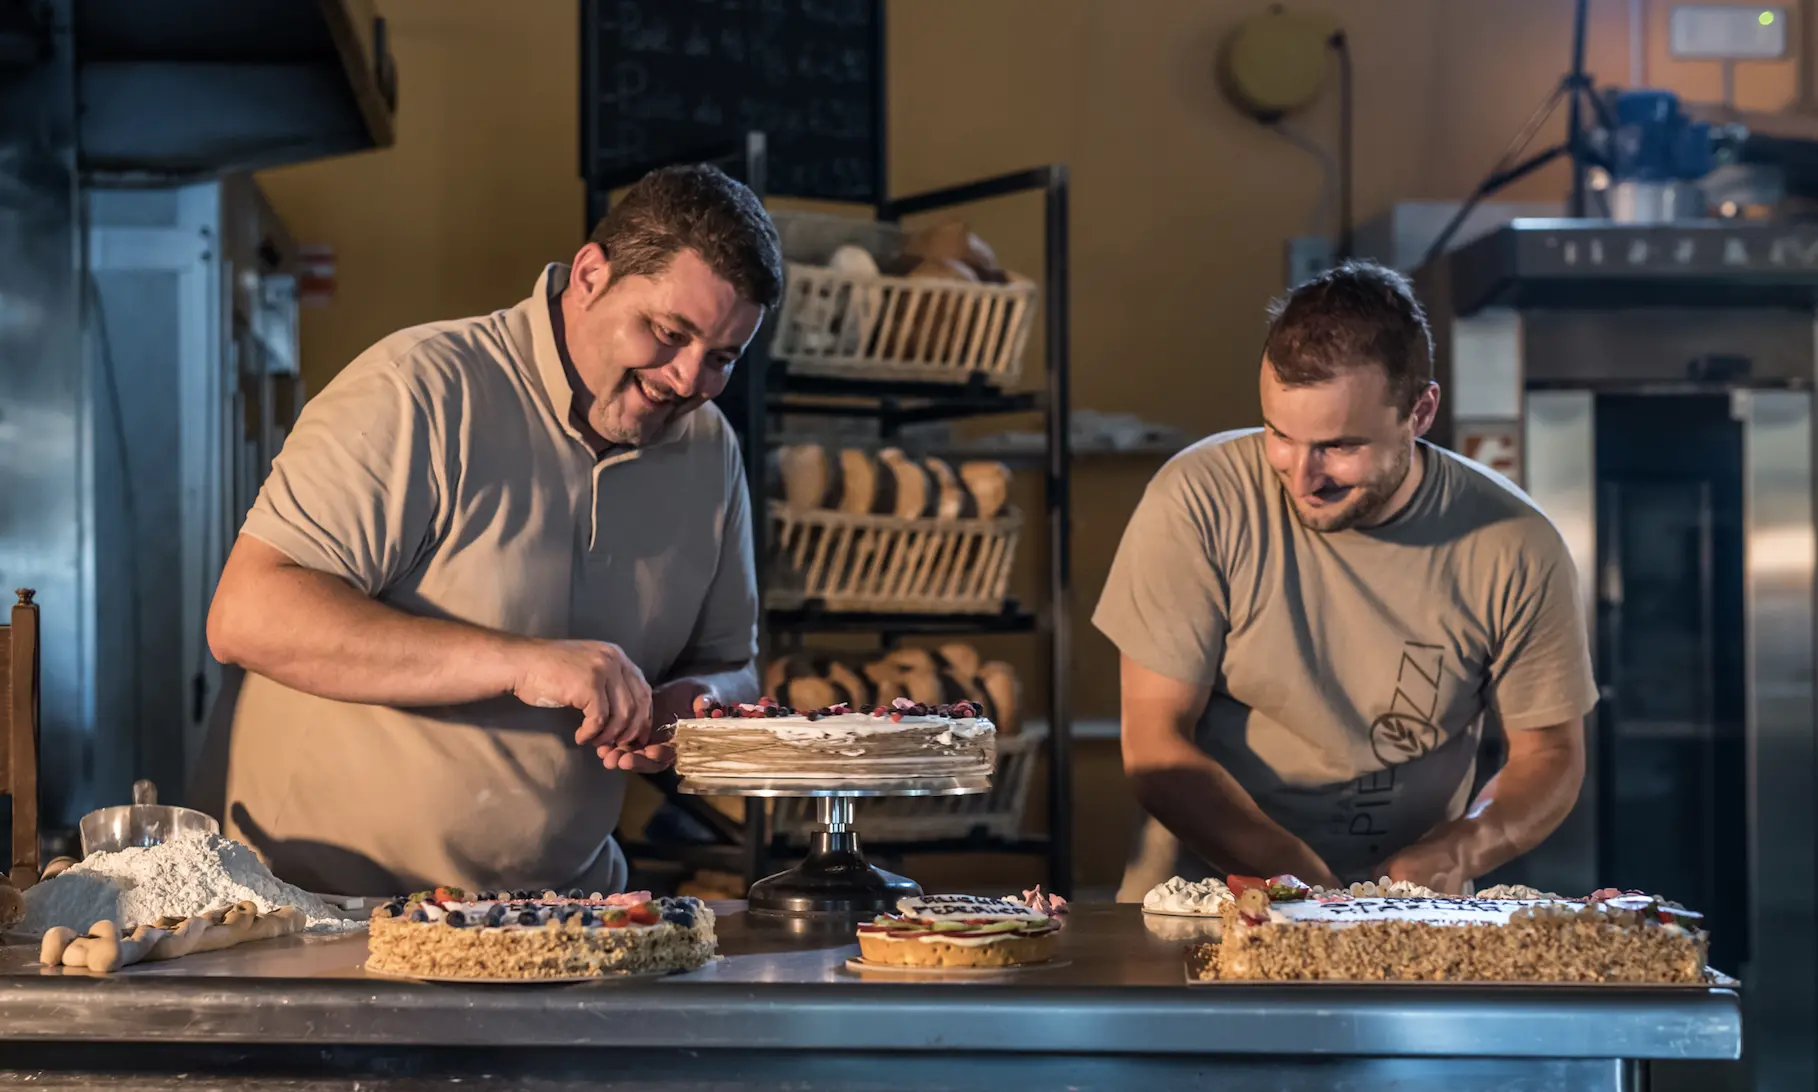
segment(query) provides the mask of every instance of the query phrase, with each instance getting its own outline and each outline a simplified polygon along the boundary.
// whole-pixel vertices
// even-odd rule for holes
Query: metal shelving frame
[[[1069,179],[1066,165],[1053,164],[878,203],[876,217],[887,222],[1012,194],[1039,193],[1043,197],[1045,254],[1041,297],[1045,338],[1044,384],[1038,391],[1001,391],[986,385],[864,381],[789,375],[786,362],[769,359],[771,315],[718,403],[739,432],[751,497],[758,573],[766,573],[768,546],[764,478],[772,414],[874,417],[886,442],[909,424],[1038,410],[1044,417],[1048,446],[1041,460],[1049,551],[1049,606],[1038,614],[1010,602],[1000,614],[934,615],[828,611],[815,606],[761,611],[760,649],[773,648],[772,636],[792,641],[811,633],[875,633],[887,645],[909,635],[1026,633],[1046,638],[1048,656],[1048,835],[1037,839],[962,838],[912,846],[876,846],[877,853],[989,851],[1046,855],[1048,888],[1064,895],[1073,894],[1071,719],[1071,464],[1069,406]],[[713,840],[709,844],[678,846],[631,843],[623,847],[628,855],[682,860],[692,865],[740,871],[748,883],[767,874],[783,850],[767,837],[763,800],[747,800],[743,824],[737,823],[697,797],[678,792],[673,772],[647,777],[676,808],[695,819]],[[589,217],[603,214],[607,193],[658,167],[675,162],[714,162],[765,196],[766,145],[763,133],[752,132],[735,141],[589,180]]]

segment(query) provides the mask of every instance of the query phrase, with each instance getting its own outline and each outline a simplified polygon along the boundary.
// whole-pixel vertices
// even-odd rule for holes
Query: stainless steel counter
[[[133,1073],[135,1087],[201,1087],[232,1074],[231,1086],[300,1088],[432,1086],[460,1076],[464,1086],[555,1087],[623,1081],[641,1088],[985,1088],[1013,1079],[1023,1086],[1197,1088],[1213,1077],[1258,1077],[1270,1088],[1381,1086],[1384,1080],[1445,1081],[1448,1089],[1634,1088],[1648,1059],[1735,1059],[1741,1046],[1738,997],[1729,989],[1185,984],[1181,919],[1145,919],[1135,907],[1080,907],[1071,915],[1051,966],[986,976],[913,977],[846,970],[857,949],[844,935],[815,940],[762,929],[731,904],[720,907],[722,960],[698,972],[658,979],[564,985],[456,986],[392,980],[363,973],[364,936],[290,938],[99,977],[32,968],[35,951],[9,947],[0,959],[0,1070],[49,1087],[76,1087],[103,1072]]]

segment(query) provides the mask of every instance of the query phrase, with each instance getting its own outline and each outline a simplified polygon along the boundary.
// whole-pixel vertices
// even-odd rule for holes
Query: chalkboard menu
[[[759,130],[766,134],[768,153],[766,187],[773,194],[870,203],[880,201],[883,164],[883,0],[583,0],[582,155],[590,191],[619,184],[623,176]]]

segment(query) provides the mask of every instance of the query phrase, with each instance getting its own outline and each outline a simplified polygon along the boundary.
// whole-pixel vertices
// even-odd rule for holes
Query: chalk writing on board
[[[593,129],[588,135],[588,174],[617,170],[733,140],[750,129],[765,132],[768,144],[768,181],[771,192],[869,201],[878,198],[879,3],[875,0],[588,0],[598,38],[591,52],[585,94],[592,96]]]

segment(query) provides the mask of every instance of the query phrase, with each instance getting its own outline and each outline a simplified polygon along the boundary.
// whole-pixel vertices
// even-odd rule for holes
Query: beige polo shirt
[[[567,267],[551,265],[522,304],[482,317],[425,325],[394,334],[364,353],[308,402],[243,528],[302,565],[338,576],[395,609],[536,637],[598,639],[620,644],[654,685],[690,665],[747,661],[756,655],[757,604],[748,499],[736,438],[718,408],[707,405],[673,423],[656,444],[597,458],[570,422],[571,390],[556,344],[548,303],[566,283]],[[508,696],[460,707],[402,709],[324,700],[248,674],[234,707],[224,801],[229,833],[261,850],[281,877],[315,891],[380,895],[454,883],[471,889],[543,887],[618,890],[624,882],[624,861],[612,840],[627,774],[605,770],[592,749],[574,744],[577,711],[529,708]]]
[[[1385,859],[1466,808],[1484,721],[1493,717],[1509,732],[1554,725],[1585,715],[1597,701],[1574,567],[1559,532],[1519,489],[1487,468],[1422,442],[1425,475],[1407,506],[1384,526],[1331,533],[1311,532],[1299,522],[1265,458],[1263,433],[1252,430],[1210,437],[1174,458],[1153,480],[1126,530],[1093,621],[1125,655],[1160,675],[1212,688],[1196,741],[1248,791],[1266,814],[1309,844],[1343,880],[1376,878]],[[1119,898],[1134,899],[1176,873],[1197,880],[1212,872],[1151,819],[1128,869]]]

